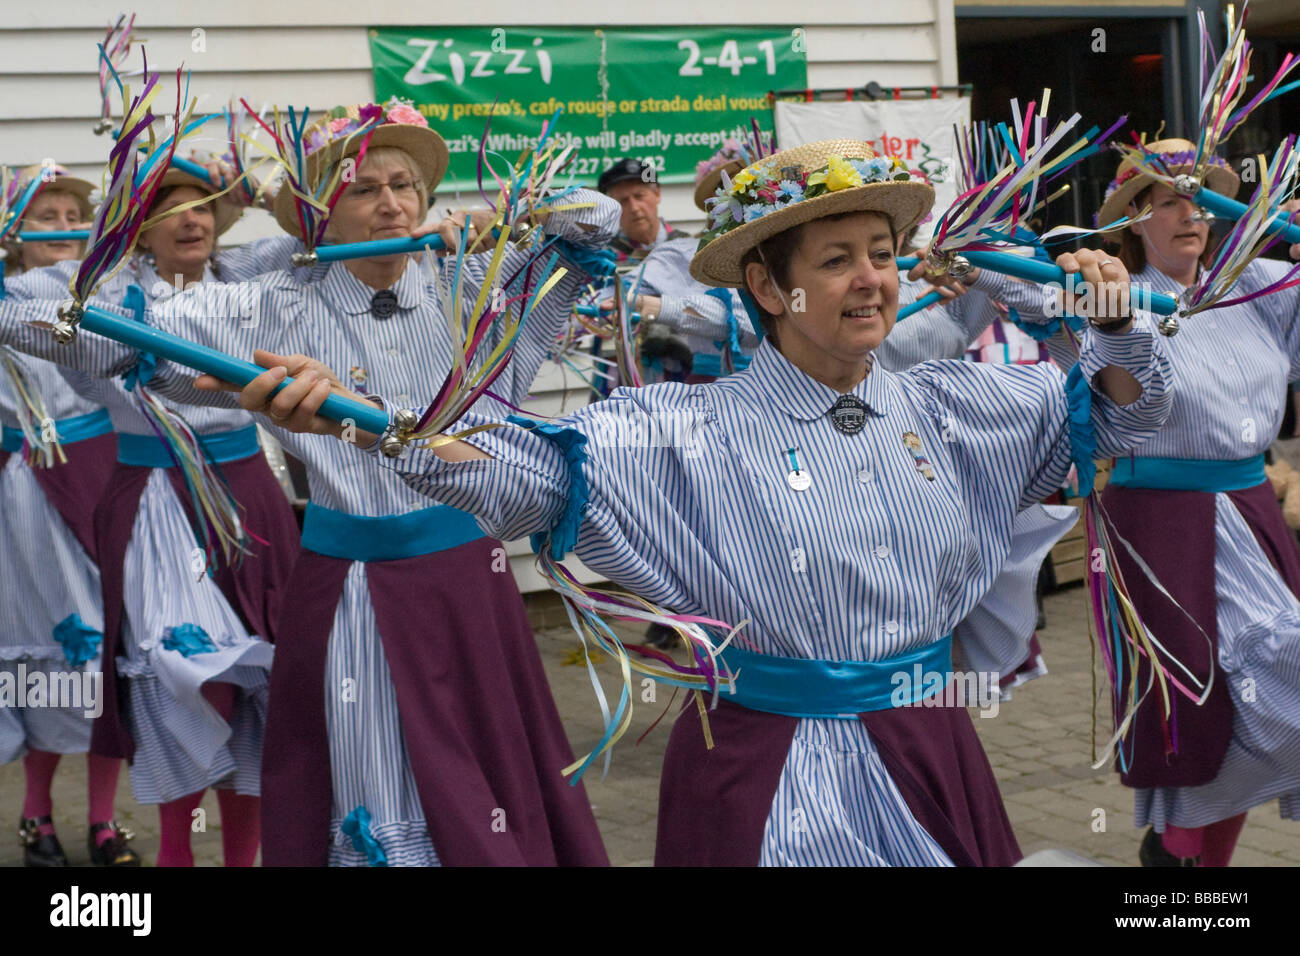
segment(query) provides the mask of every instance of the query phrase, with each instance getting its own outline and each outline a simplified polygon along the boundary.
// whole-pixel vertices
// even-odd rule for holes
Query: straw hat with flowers
[[[359,152],[363,143],[368,143],[367,148],[392,147],[400,149],[410,155],[418,167],[428,193],[432,194],[448,168],[449,151],[441,136],[428,127],[426,118],[409,104],[394,100],[385,105],[365,104],[338,107],[303,133],[303,144],[307,152],[305,167],[307,185],[314,190],[332,176],[340,161]],[[280,227],[297,236],[301,230],[291,190],[282,187],[276,196],[275,215]]]
[[[877,157],[868,142],[853,140],[824,140],[778,152],[739,171],[735,176],[720,175],[721,183],[710,203],[709,227],[690,266],[691,275],[699,281],[714,286],[741,287],[744,280],[742,261],[751,248],[781,232],[818,218],[851,212],[877,212],[888,218],[896,235],[904,233],[926,215],[934,202],[934,188],[910,172],[900,160]]]
[[[1146,188],[1157,183],[1155,179],[1143,173],[1127,156],[1118,166],[1116,177],[1108,186],[1103,203],[1096,217],[1097,226],[1106,226],[1126,215],[1126,207]],[[1193,170],[1196,154],[1196,146],[1186,139],[1170,138],[1145,144],[1146,151],[1156,154],[1171,174],[1187,173]],[[1235,197],[1240,184],[1239,176],[1221,159],[1211,156],[1204,183],[1209,189],[1229,197]]]

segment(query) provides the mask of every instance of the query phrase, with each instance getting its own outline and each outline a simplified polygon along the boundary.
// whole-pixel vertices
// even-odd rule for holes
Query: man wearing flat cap
[[[598,190],[618,202],[622,209],[620,233],[610,245],[618,254],[619,263],[642,260],[657,244],[669,239],[686,238],[688,234],[672,227],[659,216],[660,191],[654,168],[631,157],[618,160],[603,172],[598,181]]]

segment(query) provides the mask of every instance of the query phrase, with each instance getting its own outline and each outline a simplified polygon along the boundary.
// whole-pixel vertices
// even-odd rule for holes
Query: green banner
[[[805,87],[807,74],[802,29],[776,26],[758,28],[650,29],[483,27],[369,30],[377,103],[395,95],[412,101],[449,144],[452,165],[442,188],[470,188],[476,182],[477,154],[489,118],[488,147],[512,160],[536,142],[542,123],[563,107],[556,136],[580,149],[572,169],[577,181],[590,185],[613,160],[631,155],[655,166],[660,182],[692,182],[696,164],[712,155],[727,138],[739,137],[755,118],[766,135],[773,129],[770,91]]]

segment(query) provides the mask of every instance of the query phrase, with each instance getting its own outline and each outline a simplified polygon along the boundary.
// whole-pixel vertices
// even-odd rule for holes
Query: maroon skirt
[[[715,749],[707,750],[698,709],[692,700],[677,720],[669,740],[661,782],[655,866],[756,866],[760,858],[762,837],[799,718],[760,712],[722,700],[708,716]],[[893,781],[916,820],[958,866],[1011,866],[1022,857],[992,772],[966,709],[961,707],[918,707],[883,710],[859,715]]]
[[[1108,485],[1101,501],[1116,530],[1134,547],[1162,585],[1194,620],[1195,625],[1169,601],[1135,564],[1125,548],[1117,548],[1115,558],[1133,603],[1148,630],[1203,682],[1217,662],[1218,644],[1215,575],[1215,502],[1214,493],[1131,488]],[[1172,720],[1176,751],[1167,746],[1155,695],[1151,693],[1138,709],[1124,746],[1131,759],[1127,773],[1120,770],[1122,782],[1129,787],[1197,786],[1216,778],[1232,736],[1234,713],[1231,690],[1223,680],[1216,680],[1202,707],[1175,693]],[[1247,523],[1263,551],[1293,593],[1300,597],[1300,548],[1286,523],[1269,481],[1255,487],[1226,493]],[[1151,671],[1144,657],[1137,667],[1137,687],[1145,687]],[[1130,670],[1120,661],[1120,686],[1128,686]]]
[[[31,469],[38,485],[54,509],[58,512],[92,560],[97,560],[93,515],[116,465],[116,435],[111,433],[61,446],[67,458],[67,464],[49,468],[36,467]],[[9,452],[0,452],[0,471],[8,464]]]
[[[380,637],[394,683],[402,729],[429,834],[440,860],[447,865],[609,865],[583,785],[571,786],[560,773],[574,759],[547,684],[536,643],[512,576],[490,571],[498,541],[483,538],[438,553],[367,564],[366,573]],[[279,627],[262,769],[263,859],[265,866],[325,866],[328,862],[332,791],[324,696],[327,651],[333,620],[351,561],[303,551],[290,582],[294,603],[285,605]],[[505,810],[507,832],[495,832],[489,824],[499,809]]]
[[[300,550],[298,525],[289,502],[261,453],[219,465],[235,499],[243,509],[243,523],[249,534],[248,551],[236,568],[221,561],[213,574],[215,582],[248,631],[274,642],[274,629],[287,581]],[[125,555],[137,518],[140,499],[153,468],[117,463],[93,518],[100,563],[104,612],[103,672],[104,676],[104,708],[93,729],[91,750],[98,755],[131,759],[136,748],[124,721],[128,690],[127,681],[117,681],[116,665],[124,611],[123,588]],[[184,507],[189,508],[191,498],[178,468],[167,468],[166,473]]]

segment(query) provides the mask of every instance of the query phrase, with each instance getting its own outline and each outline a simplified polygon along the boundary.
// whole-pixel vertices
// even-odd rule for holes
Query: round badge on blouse
[[[398,300],[396,294],[390,289],[385,289],[377,292],[373,295],[370,310],[375,319],[386,320],[394,314],[398,306]]]
[[[866,404],[853,394],[845,394],[840,396],[831,408],[830,413],[834,426],[843,433],[849,435],[856,434],[862,430],[865,425],[866,415]]]
[[[797,492],[801,492],[806,490],[810,487],[812,480],[810,473],[804,470],[798,470],[788,473],[786,481],[790,487]]]

